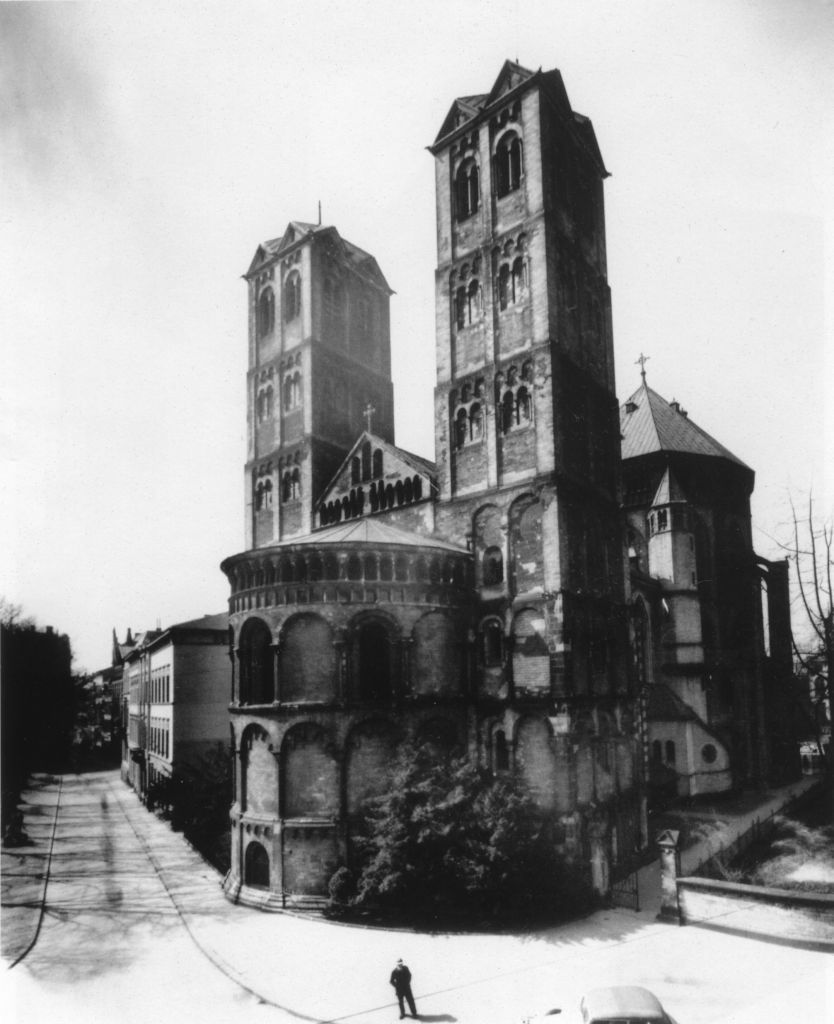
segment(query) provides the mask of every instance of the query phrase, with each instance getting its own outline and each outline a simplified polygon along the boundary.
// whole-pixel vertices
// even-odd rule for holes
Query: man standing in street
[[[400,958],[390,976],[390,984],[394,987],[398,1000],[400,1012],[400,1019],[404,1019],[404,999],[407,1000],[411,1016],[416,1019],[417,1015],[414,999],[411,988],[411,972]]]

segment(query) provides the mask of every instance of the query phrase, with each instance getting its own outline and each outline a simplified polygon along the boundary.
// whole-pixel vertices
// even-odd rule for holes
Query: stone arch
[[[503,564],[504,534],[501,528],[501,513],[497,506],[490,504],[479,508],[473,518],[473,535],[476,560],[477,584],[481,586],[495,585],[495,577],[500,575],[499,583],[503,580],[504,572]],[[496,571],[500,563],[500,574]]]
[[[366,720],[358,724],[348,736],[345,753],[345,805],[348,816],[359,814],[366,801],[385,792],[388,787],[397,748],[398,731],[392,723],[385,719],[376,718]]]
[[[246,847],[244,859],[244,884],[249,887],[269,889],[270,885],[270,865],[268,852],[261,842],[252,839]]]
[[[284,818],[336,818],[340,809],[338,764],[327,734],[323,728],[311,722],[304,722],[292,727],[285,735],[281,750],[281,791],[283,795],[282,811]]]
[[[458,692],[460,688],[461,670],[461,654],[453,624],[445,612],[433,611],[424,615],[415,623],[412,636],[414,641],[411,686],[413,692],[423,695],[433,694],[444,695]]]
[[[277,816],[278,810],[278,767],[268,732],[256,723],[247,727],[242,734],[240,748],[241,772],[241,811],[259,814]]]
[[[380,613],[362,613],[350,623],[351,640],[350,645],[350,694],[353,700],[366,701],[391,700],[396,682],[396,642],[398,638],[398,629],[395,622]]]
[[[239,668],[239,701],[243,704],[255,704],[272,703],[275,694],[272,637],[268,624],[260,617],[254,616],[245,620],[241,627],[238,642]]]
[[[515,762],[520,778],[535,803],[543,810],[567,810],[569,806],[568,774],[566,770],[558,773],[552,730],[546,718],[528,716],[519,720],[516,727],[515,744]]]
[[[334,699],[336,694],[336,659],[331,628],[324,619],[313,613],[301,613],[290,618],[282,629],[280,651],[280,684],[282,701],[329,701]]]
[[[550,692],[550,658],[546,640],[547,632],[546,620],[542,610],[535,608],[525,608],[518,612],[513,621],[512,629],[513,643],[513,676],[516,694],[523,694],[544,696]]]
[[[510,528],[512,575],[512,583],[517,594],[544,587],[542,529],[542,519],[543,509],[540,500],[532,495],[524,495],[517,499],[510,508]]]

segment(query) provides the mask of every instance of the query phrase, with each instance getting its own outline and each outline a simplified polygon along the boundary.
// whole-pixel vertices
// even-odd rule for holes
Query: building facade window
[[[471,158],[464,161],[458,169],[455,180],[456,214],[459,221],[465,220],[478,211],[480,199],[479,172],[477,163]]]
[[[299,316],[301,309],[301,278],[298,271],[292,271],[288,276],[284,285],[284,300],[283,305],[284,321],[289,322],[294,320]]]
[[[496,193],[499,198],[505,196],[518,189],[522,181],[523,169],[522,141],[516,132],[510,130],[501,136],[495,148],[494,162],[495,184]]]
[[[263,337],[271,333],[274,327],[274,312],[275,302],[274,293],[271,287],[267,286],[262,291],[258,299],[256,311],[257,331],[258,337]]]
[[[483,392],[483,380],[479,378],[473,382],[465,382],[460,388],[451,391],[449,397],[452,437],[453,446],[458,449],[480,441],[484,433],[484,412],[482,400]]]

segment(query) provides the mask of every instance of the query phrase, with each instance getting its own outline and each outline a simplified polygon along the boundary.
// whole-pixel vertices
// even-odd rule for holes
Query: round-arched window
[[[703,746],[701,752],[702,760],[707,764],[713,764],[717,758],[717,749],[713,744],[709,743]]]

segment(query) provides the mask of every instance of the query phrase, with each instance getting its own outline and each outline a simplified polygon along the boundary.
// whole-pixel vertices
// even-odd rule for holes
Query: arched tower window
[[[288,276],[284,285],[284,301],[283,305],[284,319],[286,322],[290,322],[299,316],[301,307],[301,281],[300,274],[296,271],[292,271]]]
[[[501,137],[496,147],[494,163],[495,169],[495,184],[497,197],[502,197],[519,188],[523,171],[522,146],[521,140],[515,132],[509,131]]]
[[[459,221],[464,220],[473,215],[479,207],[479,172],[477,163],[473,159],[468,159],[461,164],[457,172],[455,183],[456,207],[456,214]]]
[[[257,321],[257,332],[259,337],[263,337],[272,332],[274,325],[274,294],[272,288],[268,286],[261,293],[258,300],[256,317]]]
[[[501,584],[504,579],[504,573],[503,554],[499,547],[493,546],[486,549],[483,556],[482,563],[482,581],[484,586],[493,586]]]
[[[377,478],[383,476],[383,453],[381,449],[375,449],[373,453],[373,476]]]

